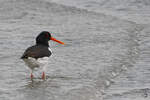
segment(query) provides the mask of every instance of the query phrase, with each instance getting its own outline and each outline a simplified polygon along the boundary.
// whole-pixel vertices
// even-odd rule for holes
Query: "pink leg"
[[[42,72],[42,79],[45,80],[46,76],[45,77],[45,72]]]
[[[33,79],[33,74],[31,72],[30,78]]]

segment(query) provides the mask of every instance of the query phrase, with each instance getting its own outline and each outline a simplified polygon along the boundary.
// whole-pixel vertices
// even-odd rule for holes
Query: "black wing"
[[[26,50],[25,50],[24,54],[21,56],[21,59],[27,59],[29,57],[35,58],[36,59],[44,57],[48,57],[51,56],[51,51],[48,50],[48,47],[40,45],[37,45],[30,47]]]

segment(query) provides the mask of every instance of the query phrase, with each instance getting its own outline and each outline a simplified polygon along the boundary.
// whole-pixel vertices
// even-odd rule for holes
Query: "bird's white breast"
[[[52,51],[49,47],[48,49],[52,54]]]

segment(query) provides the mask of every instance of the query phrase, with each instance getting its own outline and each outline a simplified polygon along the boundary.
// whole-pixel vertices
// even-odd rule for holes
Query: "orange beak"
[[[64,45],[64,43],[52,37],[49,39],[59,43]]]

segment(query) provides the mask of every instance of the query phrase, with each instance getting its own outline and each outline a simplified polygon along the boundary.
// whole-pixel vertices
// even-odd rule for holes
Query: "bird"
[[[35,68],[41,68],[42,70],[42,79],[44,80],[46,77],[45,73],[46,69],[45,68],[48,64],[49,58],[52,54],[52,51],[51,50],[48,42],[51,40],[55,41],[56,42],[64,45],[64,42],[60,41],[53,37],[52,37],[50,32],[46,31],[42,31],[36,38],[36,44],[27,48],[21,57],[21,58],[29,68],[31,72],[30,74],[30,78],[33,79],[34,75],[33,76],[33,72]]]

